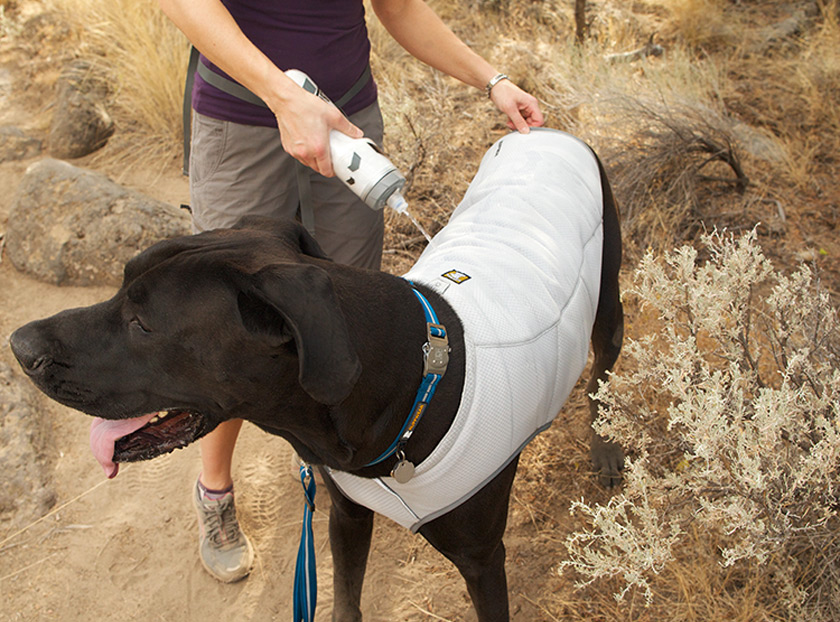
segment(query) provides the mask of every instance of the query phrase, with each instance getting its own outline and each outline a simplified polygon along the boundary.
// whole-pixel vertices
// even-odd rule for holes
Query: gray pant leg
[[[361,201],[338,179],[325,177],[308,169],[310,174],[315,220],[315,237],[327,254],[337,262],[377,270],[381,268],[382,250],[384,235],[384,218],[382,210],[374,211]],[[383,135],[383,123],[378,103],[350,116],[351,121],[365,132],[366,136],[381,146]]]
[[[190,190],[194,229],[198,231],[232,226],[244,215],[259,215],[280,218],[294,218],[298,208],[298,194],[295,161],[283,149],[277,128],[244,125],[213,119],[194,112],[192,128],[192,145],[190,161]],[[326,178],[311,170],[310,174],[314,210],[316,238],[325,252],[337,262],[379,270],[381,263],[384,222],[382,211],[372,211],[336,178]],[[371,138],[381,145],[382,138],[382,119],[377,103],[349,117]]]

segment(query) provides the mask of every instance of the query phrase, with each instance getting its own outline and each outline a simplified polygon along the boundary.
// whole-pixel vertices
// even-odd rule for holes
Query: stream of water
[[[415,217],[406,209],[403,212],[411,221],[428,242],[432,241],[431,237],[428,233]]]

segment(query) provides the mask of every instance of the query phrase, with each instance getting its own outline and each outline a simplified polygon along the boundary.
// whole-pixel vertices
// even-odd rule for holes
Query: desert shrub
[[[680,235],[692,234],[705,222],[715,222],[716,213],[710,213],[708,197],[722,188],[743,194],[750,182],[743,167],[737,121],[706,99],[681,100],[672,93],[667,96],[618,96],[613,100],[611,112],[630,139],[608,146],[616,195],[622,198],[623,227],[639,242],[648,245],[663,234],[662,229],[672,232],[672,240],[665,236],[666,241],[677,242]]]
[[[657,314],[659,330],[626,344],[622,366],[596,394],[604,405],[596,427],[602,434],[620,441],[629,452],[624,490],[605,504],[575,503],[572,510],[584,516],[588,526],[568,537],[566,544],[571,557],[562,566],[576,570],[585,585],[605,577],[622,576],[625,587],[616,597],[640,588],[648,599],[653,597],[650,580],[674,558],[676,548],[692,529],[704,530],[720,542],[720,563],[725,567],[744,564],[765,565],[782,594],[790,619],[829,620],[840,618],[838,519],[840,450],[840,336],[837,313],[813,271],[805,264],[788,276],[776,271],[757,244],[755,231],[736,239],[719,234],[704,235],[705,261],[694,247],[685,246],[658,259],[649,252],[640,264],[628,293],[639,301],[642,310]]]

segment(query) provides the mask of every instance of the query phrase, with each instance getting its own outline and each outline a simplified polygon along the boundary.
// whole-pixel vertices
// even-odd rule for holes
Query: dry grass
[[[168,162],[180,152],[182,131],[181,105],[189,46],[185,37],[160,11],[156,2],[149,0],[48,0],[81,34],[80,55],[94,60],[110,79],[113,91],[113,114],[119,127],[108,152],[108,157],[130,160],[135,163]]]
[[[840,40],[836,0],[821,4],[819,15],[808,17],[796,38],[773,48],[774,63],[766,63],[766,25],[749,25],[754,12],[719,0],[647,0],[631,6],[609,1],[589,3],[590,41],[582,48],[573,43],[574,23],[571,4],[553,0],[544,2],[472,0],[454,3],[432,2],[450,26],[488,59],[541,99],[551,126],[571,131],[590,141],[609,165],[625,217],[625,230],[638,246],[667,246],[687,238],[705,226],[735,224],[733,218],[716,219],[716,215],[746,213],[766,222],[765,210],[750,208],[767,199],[786,203],[787,191],[778,182],[797,190],[818,190],[813,184],[840,146],[839,78]],[[442,226],[463,193],[485,148],[506,131],[499,115],[480,94],[420,64],[405,53],[372,17],[373,62],[386,119],[386,149],[409,177],[408,197],[413,210],[432,233]],[[107,158],[172,164],[180,152],[182,87],[188,44],[151,1],[51,0],[83,32],[80,54],[97,58],[112,76],[117,133],[106,151]],[[397,270],[418,251],[416,231],[407,219],[389,218],[389,260]],[[665,57],[637,63],[604,63],[603,55],[637,48],[653,36],[666,47]]]
[[[650,622],[665,620],[676,622],[706,622],[710,620],[724,620],[728,622],[774,622],[788,619],[779,597],[778,587],[772,580],[772,566],[735,569],[722,569],[715,555],[718,543],[710,539],[707,534],[695,531],[677,557],[676,561],[669,565],[652,585],[655,595],[649,606],[640,594],[628,598],[628,602],[619,604],[610,595],[621,588],[617,579],[615,586],[604,584],[582,590],[576,594],[578,599],[570,603],[559,600],[548,604],[549,608],[555,607],[557,619]],[[587,608],[591,613],[582,615]]]
[[[738,41],[741,35],[736,12],[728,10],[731,3],[726,0],[660,0],[652,2],[658,4],[669,11],[669,19],[665,28],[668,35],[679,38],[684,45],[692,49],[709,51],[730,46]]]
[[[767,3],[690,0],[589,1],[590,38],[583,47],[574,45],[572,3],[555,0],[431,0],[431,4],[463,39],[541,100],[551,126],[579,134],[596,148],[609,168],[623,212],[628,247],[669,246],[710,226],[751,227],[760,221],[773,236],[795,236],[791,221],[806,222],[810,234],[837,226],[836,154],[840,151],[840,32],[837,1],[804,2],[783,3],[805,15],[796,34],[778,42],[769,41],[766,28],[787,17],[779,3],[767,17]],[[408,57],[372,18],[373,63],[386,123],[386,149],[409,178],[410,209],[433,234],[442,226],[462,196],[486,148],[506,131],[503,120],[482,94],[461,85]],[[80,32],[79,56],[94,57],[109,72],[114,88],[113,113],[119,129],[102,156],[179,167],[182,89],[188,43],[160,13],[154,0],[50,0]],[[716,562],[716,544],[698,533],[655,583],[655,603],[646,608],[641,600],[615,603],[610,585],[601,584],[576,592],[566,577],[551,577],[540,583],[545,593],[530,597],[546,620],[786,620],[772,582],[772,565],[723,571]],[[511,516],[512,526],[531,527],[543,545],[561,560],[565,535],[574,527],[562,499],[605,495],[586,477],[587,461],[583,433],[561,434],[554,429],[531,446],[523,459]],[[402,273],[423,248],[416,231],[406,218],[387,214],[386,269]],[[638,48],[652,36],[667,48],[664,57],[633,63],[606,63],[603,55]],[[585,404],[577,403],[570,412],[585,413]]]

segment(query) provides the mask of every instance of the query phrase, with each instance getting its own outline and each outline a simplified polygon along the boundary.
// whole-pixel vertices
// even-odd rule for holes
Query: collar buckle
[[[428,322],[427,325],[427,337],[428,341],[423,345],[424,361],[424,375],[434,374],[442,376],[446,371],[448,365],[450,348],[445,328],[441,325]]]

